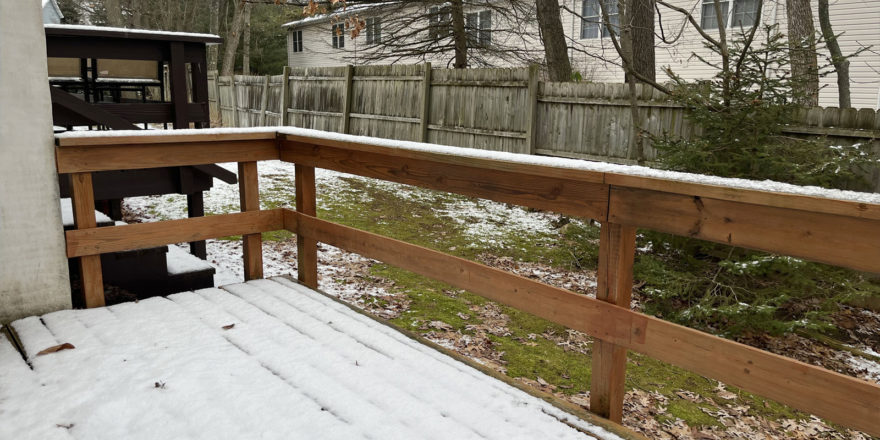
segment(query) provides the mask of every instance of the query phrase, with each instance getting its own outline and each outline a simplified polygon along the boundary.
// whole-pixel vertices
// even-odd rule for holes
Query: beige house
[[[345,32],[338,36],[329,15],[317,16],[285,24],[288,36],[288,60],[291,67],[328,66],[371,63],[362,55],[383,38],[382,27],[384,8],[380,6],[351,8],[345,14],[357,14],[367,20],[366,34],[351,40]],[[830,13],[835,32],[841,34],[838,41],[844,53],[852,53],[864,47],[874,47],[851,60],[850,68],[852,107],[878,109],[880,102],[880,0],[831,0]],[[587,81],[623,81],[623,72],[616,62],[618,58],[599,16],[599,0],[563,0],[562,22],[571,46],[570,55],[574,69]],[[692,55],[710,57],[710,51],[703,47],[702,38],[682,14],[660,6],[660,17],[656,19],[656,31],[663,34],[668,43],[657,38],[656,58],[658,79],[663,80],[665,76],[661,69],[667,67],[687,79],[709,78],[714,71]],[[504,38],[506,43],[529,46],[538,62],[544,56],[539,43],[534,36],[538,35],[536,21],[512,24],[489,18],[486,23],[495,43],[502,30],[515,29],[524,36],[519,39]],[[722,0],[721,5],[726,15],[724,25],[730,35],[752,22],[759,0]],[[703,13],[714,10],[713,0],[669,0],[672,4],[689,11],[707,32],[718,34],[718,24],[713,15]],[[785,0],[765,0],[761,15],[763,25],[778,24],[781,32],[787,32]],[[835,73],[821,77],[820,106],[837,106],[838,99]],[[379,63],[414,63],[439,60],[435,54],[426,56],[384,60]],[[520,63],[499,59],[495,67],[508,67]],[[467,10],[467,15],[480,17],[480,10]],[[818,2],[813,0],[814,18]],[[610,19],[613,23],[617,18],[612,12]],[[564,9],[578,11],[578,16]],[[820,65],[830,64],[821,58]],[[426,12],[425,21],[432,15]],[[818,31],[818,19],[815,24]]]

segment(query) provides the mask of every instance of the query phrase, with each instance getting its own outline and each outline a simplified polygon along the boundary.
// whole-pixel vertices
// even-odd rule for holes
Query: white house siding
[[[0,323],[70,307],[71,301],[60,211],[57,179],[54,163],[54,148],[46,57],[45,36],[38,2],[0,1],[0,119]]]
[[[830,0],[830,18],[836,33],[845,32],[838,40],[844,53],[853,53],[860,47],[874,45],[874,50],[865,52],[850,61],[852,106],[856,108],[878,108],[880,97],[880,51],[875,50],[880,46],[880,0]],[[689,25],[675,44],[667,45],[657,40],[658,47],[656,51],[657,75],[660,82],[668,78],[660,69],[668,66],[677,74],[688,80],[709,78],[715,73],[713,69],[691,55],[696,53],[709,59],[711,52],[703,46],[702,37]],[[571,57],[575,69],[580,71],[585,78],[596,81],[623,81],[623,71],[618,67],[572,49]],[[609,39],[580,39],[580,18],[563,10],[563,21],[566,31],[573,40],[595,54],[600,54],[613,62],[619,60]],[[764,24],[778,23],[781,32],[787,33],[785,2],[770,0],[765,2],[762,14]],[[832,72],[820,79],[820,106],[838,106],[836,75]],[[663,28],[667,36],[677,34],[685,20],[681,14],[661,7]],[[700,20],[701,0],[670,0],[672,4],[692,11],[696,19]],[[567,0],[566,5],[577,12],[581,10],[581,0]],[[813,0],[814,17],[818,16],[816,9],[818,2]],[[718,35],[718,30],[710,30],[711,35]],[[819,24],[816,17],[815,26],[819,30]]]
[[[60,24],[61,20],[63,17],[59,8],[55,0],[42,0],[42,15],[44,24]]]
[[[345,49],[337,49],[332,47],[331,21],[326,19],[309,21],[301,25],[288,27],[288,64],[292,67],[307,67],[338,66],[348,64],[364,64],[362,55],[364,50],[371,50],[366,44],[365,30],[357,39],[351,39],[348,32],[344,33]],[[534,50],[536,61],[543,59],[543,50],[537,37],[537,23],[510,23],[496,13],[492,15],[492,43],[509,47],[528,47]],[[424,57],[408,57],[380,62],[385,63],[412,64],[428,61],[440,66],[450,60],[451,54],[441,56],[432,54]],[[303,52],[293,52],[293,31],[303,31]],[[500,59],[489,59],[493,67],[512,67],[522,65],[527,63],[516,63]],[[501,29],[525,29],[526,37],[519,35],[515,32],[502,32]],[[375,8],[376,14],[361,13],[361,18],[381,15],[381,8]],[[465,13],[478,12],[486,8],[467,7]],[[382,38],[390,38],[383,23]],[[412,7],[425,9],[422,5]],[[400,13],[397,9],[391,13]]]

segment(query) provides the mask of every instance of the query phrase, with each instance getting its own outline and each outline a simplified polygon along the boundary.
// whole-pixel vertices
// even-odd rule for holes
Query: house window
[[[291,43],[292,52],[303,52],[303,34],[301,30],[296,31],[292,31],[292,45]]]
[[[723,24],[725,28],[729,27],[734,28],[749,28],[754,24],[760,0],[720,0],[719,3]],[[715,0],[703,0],[701,11],[701,27],[704,29],[718,29],[719,26],[715,9]],[[733,9],[729,8],[732,1]]]
[[[366,36],[367,44],[380,44],[382,40],[381,31],[381,17],[372,17],[366,19]]]
[[[480,11],[481,12],[470,13],[466,15],[466,27],[468,35],[468,44],[472,47],[488,47],[491,43],[491,35],[492,15],[490,10]]]
[[[599,2],[599,0],[584,0],[582,4],[582,8],[581,39],[594,39],[599,38],[601,29],[601,37],[608,37],[610,34],[608,26],[605,26]],[[605,9],[608,16],[608,21],[611,26],[612,30],[617,28],[619,24],[618,5],[617,0],[602,0]]]
[[[344,23],[337,23],[332,26],[332,47],[335,48],[340,49],[344,48],[344,38],[345,32]]]
[[[755,22],[758,12],[759,2],[762,0],[735,0],[734,5],[731,23],[734,28],[751,28]]]
[[[448,6],[435,6],[429,8],[429,34],[431,39],[438,39],[447,36],[452,32],[451,25],[451,12]]]

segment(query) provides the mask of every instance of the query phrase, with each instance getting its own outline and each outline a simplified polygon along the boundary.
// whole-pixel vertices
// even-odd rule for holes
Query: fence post
[[[315,168],[297,164],[295,170],[296,211],[300,213],[311,216],[316,216]],[[313,288],[318,288],[317,265],[317,243],[315,239],[303,237],[298,231],[297,236],[297,264],[298,280],[307,286]]]
[[[351,101],[352,97],[353,79],[354,68],[352,65],[347,65],[345,73],[345,85],[343,101],[341,128],[341,133],[348,134],[350,126]]]
[[[421,127],[420,125],[420,142],[428,142],[428,128],[430,120],[431,79],[432,69],[430,62],[426,62],[423,66],[424,66],[422,90]]]
[[[266,115],[268,103],[269,84],[270,76],[266,75],[264,79],[262,91],[262,95],[260,112],[258,122],[259,127],[265,126]]]
[[[603,223],[600,232],[600,245],[597,287],[597,299],[611,303],[621,307],[629,308],[632,294],[634,256],[635,252],[636,228],[631,226],[612,223]],[[590,404],[591,411],[618,423],[622,421],[623,401],[625,390],[625,377],[627,349],[596,338],[593,347]]]
[[[259,197],[258,172],[257,162],[238,162],[238,172],[241,212],[260,210]],[[260,233],[255,233],[242,236],[243,246],[244,277],[245,281],[263,278],[262,246]]]
[[[95,211],[94,193],[91,173],[75,173],[71,175],[72,188],[71,193],[71,200],[75,229],[82,229],[95,228],[97,225]],[[79,269],[82,288],[82,295],[76,302],[86,308],[101,307],[105,305],[102,271],[100,255],[89,255],[78,258],[80,265]]]
[[[528,154],[532,155],[536,154],[537,108],[538,100],[538,70],[539,66],[536,64],[530,64],[528,74],[529,74],[528,81],[527,125],[526,139]]]
[[[230,87],[232,99],[232,119],[233,127],[239,127],[238,102],[236,87],[235,75],[230,75]]]
[[[215,107],[217,112],[217,121],[218,125],[222,127],[223,125],[221,96],[220,92],[219,75],[216,70],[212,72],[213,86],[215,99],[216,103]]]
[[[290,99],[289,95],[290,93],[290,66],[284,66],[282,73],[282,84],[280,104],[279,126],[287,126],[287,116]]]

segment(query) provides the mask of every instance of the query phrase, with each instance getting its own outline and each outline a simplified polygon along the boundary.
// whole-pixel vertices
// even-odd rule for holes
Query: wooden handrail
[[[138,223],[118,226],[98,227],[66,231],[67,254],[68,258],[142,249],[169,244],[203,240],[238,235],[258,234],[264,232],[270,232],[285,229],[281,210],[277,209],[206,216],[147,223]]]
[[[227,161],[240,162],[243,213],[128,226],[95,228],[86,209],[75,210],[78,229],[67,233],[68,256],[90,258],[83,282],[94,299],[101,276],[96,254],[227,235],[245,235],[245,267],[250,278],[261,276],[259,232],[284,229],[297,234],[300,280],[311,287],[317,287],[317,242],[323,242],[428,276],[594,336],[593,410],[618,422],[621,418],[626,350],[637,351],[873,435],[880,435],[880,386],[628,310],[636,226],[880,273],[880,205],[585,170],[395,148],[347,140],[267,133],[212,134],[144,136],[58,139],[56,156],[59,172],[78,173],[80,204],[87,205],[91,171],[199,164]],[[595,300],[467,260],[315,218],[314,168],[322,168],[596,219],[601,222],[599,292]],[[286,209],[258,211],[255,161],[278,159],[296,164],[297,211]]]

